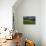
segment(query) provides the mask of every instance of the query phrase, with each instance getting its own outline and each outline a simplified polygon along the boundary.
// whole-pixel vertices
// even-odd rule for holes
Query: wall
[[[17,1],[15,0],[0,0],[0,27],[6,27],[10,29],[12,29],[12,8],[13,4]]]
[[[41,37],[42,39],[41,38],[42,42],[42,46],[46,46],[46,0],[42,0],[41,3]]]
[[[24,0],[20,3],[19,4],[18,6],[14,5],[13,7],[13,11],[15,22],[14,21],[15,25],[15,29],[19,30],[18,31],[18,32],[22,32],[24,36],[24,38],[26,38],[34,40],[36,44],[36,46],[41,46],[41,0]],[[34,25],[24,25],[23,22],[23,16],[35,16],[36,18],[36,24]],[[17,2],[16,4],[18,4]],[[22,0],[20,0],[20,1],[21,1]]]

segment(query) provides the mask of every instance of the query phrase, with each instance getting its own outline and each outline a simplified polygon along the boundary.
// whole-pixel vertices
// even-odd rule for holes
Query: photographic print
[[[35,16],[23,16],[23,24],[35,24],[35,20],[36,22],[35,17]]]

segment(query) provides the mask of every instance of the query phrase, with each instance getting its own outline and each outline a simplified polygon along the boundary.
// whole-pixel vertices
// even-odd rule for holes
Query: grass
[[[35,24],[35,21],[31,20],[23,20],[23,24]]]

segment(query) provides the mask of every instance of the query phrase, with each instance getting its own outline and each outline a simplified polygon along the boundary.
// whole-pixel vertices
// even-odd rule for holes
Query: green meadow
[[[23,22],[23,24],[36,24],[34,23],[36,22],[31,19],[24,19]]]

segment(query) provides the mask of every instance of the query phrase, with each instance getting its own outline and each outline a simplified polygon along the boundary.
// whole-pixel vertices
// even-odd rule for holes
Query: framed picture
[[[23,16],[23,24],[35,24],[36,20],[36,17],[34,16]]]

